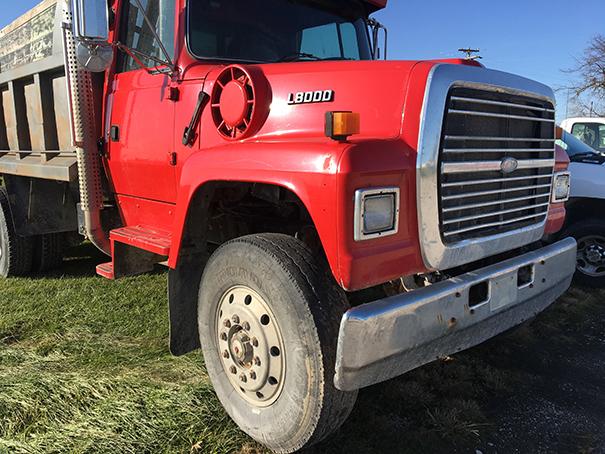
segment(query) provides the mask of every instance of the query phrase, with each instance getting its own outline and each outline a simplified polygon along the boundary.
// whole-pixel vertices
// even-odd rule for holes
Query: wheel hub
[[[241,286],[230,289],[222,296],[218,306],[216,326],[219,354],[224,370],[235,390],[245,399],[256,406],[267,407],[277,400],[282,389],[285,376],[285,365],[283,340],[277,321],[265,300],[257,292],[247,287]]]
[[[588,236],[578,240],[577,265],[579,271],[589,276],[596,277],[605,276],[605,237],[595,236]]]
[[[587,248],[585,255],[588,261],[594,264],[600,264],[603,262],[605,255],[605,249],[598,245],[592,245]]]

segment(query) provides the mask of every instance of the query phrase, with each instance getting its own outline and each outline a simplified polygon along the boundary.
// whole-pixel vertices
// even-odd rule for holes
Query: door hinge
[[[169,164],[172,166],[176,166],[177,164],[177,153],[175,152],[170,152],[169,155]]]

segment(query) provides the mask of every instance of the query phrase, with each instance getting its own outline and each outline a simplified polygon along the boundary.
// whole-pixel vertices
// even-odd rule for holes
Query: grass
[[[171,356],[167,348],[168,329],[165,273],[158,273],[112,282],[94,276],[94,265],[102,260],[89,246],[76,248],[64,267],[54,274],[0,282],[0,453],[12,453],[262,453],[263,449],[238,430],[222,408],[211,387],[199,351],[178,359]],[[313,451],[318,452],[468,452],[485,445],[497,431],[499,420],[507,418],[501,405],[545,380],[540,371],[552,366],[552,356],[545,353],[545,343],[558,350],[579,346],[574,333],[592,324],[603,311],[599,300],[576,291],[534,322],[448,361],[431,364],[396,379],[361,391],[357,407],[344,428]],[[588,452],[600,441],[591,432],[568,433],[565,442],[577,451]],[[518,366],[526,361],[531,367]]]
[[[0,440],[0,452],[21,453],[97,452],[128,453],[208,452],[225,453],[255,447],[225,414],[208,381],[200,354],[192,354],[183,358],[173,358],[167,351],[167,308],[165,275],[160,273],[114,282],[105,281],[93,275],[94,265],[100,257],[94,255],[73,259],[56,275],[0,282]],[[91,254],[91,250],[85,246],[75,252],[80,255]]]

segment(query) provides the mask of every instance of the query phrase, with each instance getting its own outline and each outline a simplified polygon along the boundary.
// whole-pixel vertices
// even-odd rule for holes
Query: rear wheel
[[[33,239],[18,236],[15,231],[7,192],[5,188],[0,187],[0,276],[5,278],[22,276],[30,273],[32,269],[33,249]]]
[[[277,452],[292,452],[315,444],[340,427],[349,415],[357,396],[356,392],[341,392],[333,384],[338,333],[341,317],[348,307],[346,297],[327,272],[322,260],[317,259],[303,243],[286,235],[264,234],[241,238],[225,244],[214,253],[205,269],[200,290],[198,314],[199,327],[206,366],[219,398],[234,421],[253,438]]]
[[[65,234],[61,233],[54,233],[50,234],[47,234],[36,237],[35,242],[33,265],[33,271],[40,272],[49,271],[60,267],[63,261],[63,256],[65,248]]]
[[[562,236],[571,236],[575,238],[578,244],[576,272],[574,276],[574,282],[581,285],[598,288],[605,288],[605,220],[595,219],[590,219],[572,225],[565,230]]]

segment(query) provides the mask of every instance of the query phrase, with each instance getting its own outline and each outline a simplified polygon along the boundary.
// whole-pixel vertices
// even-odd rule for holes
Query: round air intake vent
[[[260,128],[266,119],[270,102],[268,83],[260,70],[256,68],[245,68],[234,64],[224,69],[218,76],[211,93],[211,101],[212,117],[220,135],[229,140],[239,140],[251,136]]]

